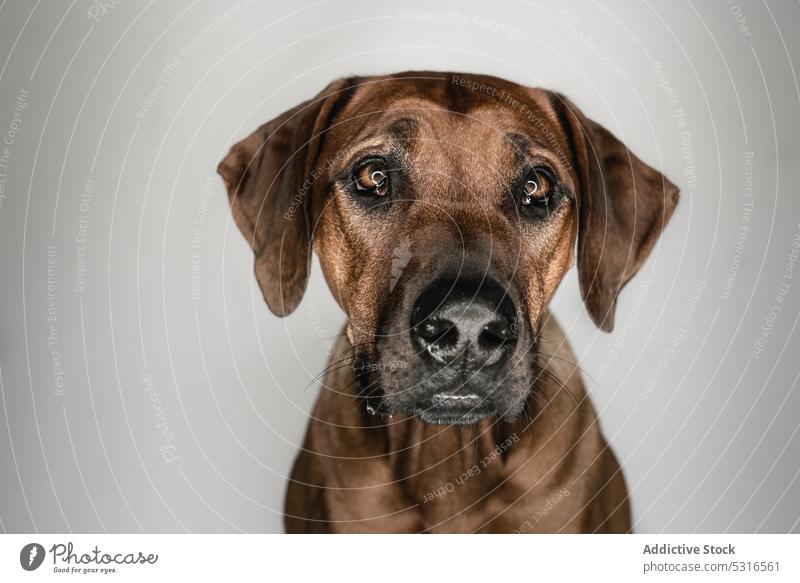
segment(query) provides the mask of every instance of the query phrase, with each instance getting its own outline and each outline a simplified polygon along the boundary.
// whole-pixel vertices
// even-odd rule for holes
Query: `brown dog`
[[[229,191],[233,216],[255,252],[255,273],[269,308],[281,317],[296,309],[308,282],[312,244],[328,284],[349,320],[330,365],[301,451],[294,466],[285,506],[285,525],[288,532],[628,532],[630,519],[626,487],[618,462],[603,438],[568,344],[546,307],[577,253],[581,292],[592,320],[605,331],[611,331],[617,295],[646,259],[677,203],[679,190],[660,173],[642,162],[608,131],[586,117],[563,96],[490,77],[421,72],[337,80],[316,97],[271,120],[235,146],[218,167]]]

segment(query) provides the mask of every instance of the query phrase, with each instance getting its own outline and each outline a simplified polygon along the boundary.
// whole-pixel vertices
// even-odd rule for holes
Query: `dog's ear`
[[[585,117],[568,99],[556,94],[553,99],[553,105],[566,136],[578,180],[578,232],[577,251],[579,279],[582,296],[593,322],[607,333],[613,329],[615,307],[618,293],[642,266],[677,205],[680,190],[660,172],[640,160],[615,136],[599,124]]]
[[[295,310],[306,290],[311,262],[312,241],[311,224],[311,191],[313,185],[310,178],[324,134],[332,122],[337,103],[347,91],[345,79],[332,83],[314,98],[299,105],[263,125],[247,137],[233,146],[228,155],[219,163],[218,170],[226,185],[233,216],[239,228],[252,247],[255,255],[255,274],[266,302],[272,312],[279,316],[286,316]]]

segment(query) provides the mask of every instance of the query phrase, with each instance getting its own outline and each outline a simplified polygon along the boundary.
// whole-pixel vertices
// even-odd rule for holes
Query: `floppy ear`
[[[263,125],[246,138],[234,145],[217,168],[226,185],[233,216],[239,228],[252,247],[255,255],[255,274],[266,302],[272,312],[283,317],[294,311],[302,298],[308,282],[312,247],[311,220],[311,192],[313,184],[309,178],[325,132],[332,122],[335,104],[343,95],[344,79],[331,84],[314,98],[299,105]]]
[[[564,96],[555,95],[554,104],[571,149],[576,173],[579,179],[578,206],[578,238],[577,249],[579,280],[582,296],[590,316],[597,326],[607,332],[612,331],[617,297],[622,288],[640,269],[677,205],[680,190],[660,172],[641,161],[615,136],[599,124],[587,118]]]

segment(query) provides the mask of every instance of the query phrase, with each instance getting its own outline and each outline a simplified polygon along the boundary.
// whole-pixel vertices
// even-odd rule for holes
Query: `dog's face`
[[[593,320],[610,331],[617,293],[642,264],[677,202],[677,189],[657,171],[642,163],[605,129],[587,119],[562,96],[493,78],[427,73],[337,80],[316,98],[276,118],[235,146],[219,167],[230,193],[234,216],[256,253],[256,274],[270,309],[283,316],[297,307],[307,283],[311,247],[316,248],[328,285],[349,318],[348,336],[353,345],[352,361],[368,411],[387,413],[406,412],[432,423],[469,423],[490,415],[512,420],[523,411],[537,377],[537,332],[545,309],[577,252],[582,292]]]

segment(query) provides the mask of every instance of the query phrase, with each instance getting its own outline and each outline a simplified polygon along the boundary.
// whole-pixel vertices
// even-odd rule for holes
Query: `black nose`
[[[439,281],[428,288],[419,296],[412,311],[411,330],[412,341],[425,359],[437,366],[456,364],[463,364],[468,369],[477,369],[496,365],[504,361],[510,356],[517,341],[516,310],[513,302],[503,288],[495,282],[483,280],[477,283]]]

